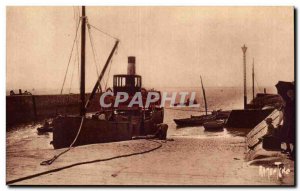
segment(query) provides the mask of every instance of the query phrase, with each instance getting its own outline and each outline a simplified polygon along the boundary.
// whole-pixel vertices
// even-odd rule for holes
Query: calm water
[[[204,103],[202,95],[202,90],[201,92],[199,87],[197,91],[196,88],[167,88],[159,90],[163,91],[171,92],[188,91],[186,92],[195,91],[196,93],[196,98],[199,104],[200,104],[200,108],[165,108],[165,114],[164,123],[169,124],[168,137],[180,137],[201,138],[214,137],[219,138],[223,138],[233,136],[244,136],[248,130],[238,129],[224,129],[224,131],[218,132],[210,132],[204,131],[204,128],[200,126],[198,127],[194,127],[178,128],[172,119],[179,118],[186,118],[192,115],[199,115],[203,114],[204,107]],[[226,110],[242,108],[243,104],[243,92],[241,88],[206,88],[206,93],[208,105],[208,110],[214,110],[221,109]],[[46,144],[45,146],[50,148],[49,142],[50,142],[52,138],[52,134],[45,135],[39,136],[36,132],[37,127],[41,127],[41,122],[36,124],[22,124],[15,127],[7,133],[7,146],[22,141],[29,141],[33,139],[41,139],[41,144]]]

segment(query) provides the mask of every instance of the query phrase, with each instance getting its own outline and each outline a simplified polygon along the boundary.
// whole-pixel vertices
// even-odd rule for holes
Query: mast
[[[118,45],[119,41],[118,39],[115,43],[115,44],[105,64],[98,79],[95,84],[90,96],[86,104],[85,103],[85,108],[87,108],[89,104],[89,103],[93,98],[97,90],[97,89],[100,85],[100,83],[110,62],[113,55]]]
[[[254,59],[253,57],[252,71],[252,87],[253,101],[255,97],[254,83],[255,76],[254,71]]]
[[[82,18],[81,35],[81,73],[80,78],[80,100],[81,98],[80,114],[81,116],[85,115],[85,78],[85,54],[86,36],[86,19],[85,10],[85,6],[82,6]]]
[[[205,112],[207,116],[207,104],[205,90],[203,84],[201,74],[200,77],[202,89],[204,99],[205,107]]]
[[[246,48],[245,43],[243,47],[241,47],[243,52],[243,65],[244,81],[244,109],[248,108],[247,107],[247,91],[246,76],[246,54],[247,46]]]

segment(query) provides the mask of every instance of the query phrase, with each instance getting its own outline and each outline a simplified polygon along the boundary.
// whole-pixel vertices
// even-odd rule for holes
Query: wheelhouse
[[[119,92],[126,92],[131,96],[133,96],[136,92],[140,92],[142,87],[142,79],[140,75],[114,75],[113,80],[113,87],[114,95],[116,95],[118,91]]]

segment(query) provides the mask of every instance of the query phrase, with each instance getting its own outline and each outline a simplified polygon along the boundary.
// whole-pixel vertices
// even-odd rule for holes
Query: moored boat
[[[174,119],[174,122],[178,125],[176,126],[182,127],[195,126],[199,126],[204,125],[202,124],[208,121],[215,120],[215,116],[213,115],[203,115],[201,116],[194,117],[179,119]]]
[[[37,128],[38,134],[48,133],[49,132],[53,132],[53,127],[52,123],[48,122],[50,121],[45,120],[44,125],[41,127]]]
[[[215,115],[215,119],[217,120],[221,119],[225,120],[229,118],[231,112],[230,110],[226,111],[218,110],[216,111],[212,111],[212,114],[210,115]],[[201,115],[199,116],[195,116],[191,115],[191,118],[197,118],[201,117]]]
[[[104,98],[105,105],[111,105],[105,108],[100,102],[100,110],[94,114],[87,114],[86,112],[98,89],[102,90],[101,83],[107,68],[110,63],[119,43],[119,39],[116,39],[115,44],[100,74],[88,99],[85,96],[85,41],[86,27],[90,29],[89,23],[87,23],[87,18],[85,14],[85,7],[83,7],[81,20],[82,24],[81,37],[81,61],[80,96],[81,100],[80,109],[80,115],[58,115],[53,121],[53,139],[52,143],[55,149],[89,144],[110,142],[117,141],[131,140],[133,136],[155,134],[160,128],[159,124],[163,123],[164,113],[164,108],[160,106],[161,97],[159,91],[151,90],[147,90],[142,87],[142,77],[135,74],[135,57],[133,56],[128,57],[128,63],[127,74],[115,75],[113,77],[113,89],[109,88],[101,94],[109,93],[109,95]],[[155,93],[159,95],[157,101],[151,103],[147,106],[145,106],[144,102],[147,98],[149,93]],[[143,102],[143,106],[137,105],[130,106],[131,100],[136,100],[135,95],[140,95]],[[120,98],[117,94],[121,92],[129,95],[127,101],[120,103]],[[115,104],[117,101],[119,104]]]
[[[205,91],[202,80],[202,77],[200,76],[201,83],[203,95],[205,106],[205,115],[195,116],[191,115],[191,117],[189,118],[178,119],[174,119],[174,121],[177,125],[179,127],[198,126],[200,126],[207,122],[220,119],[227,119],[229,116],[231,111],[224,111],[220,110],[214,111],[210,114],[208,114],[207,108],[207,104]]]
[[[205,130],[208,131],[219,131],[223,130],[224,125],[224,123],[225,125],[224,120],[212,120],[214,121],[205,122],[203,125]]]

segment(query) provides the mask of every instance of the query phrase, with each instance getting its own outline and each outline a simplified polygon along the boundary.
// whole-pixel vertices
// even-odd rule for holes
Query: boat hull
[[[207,122],[203,124],[205,130],[208,131],[219,131],[223,130],[224,125],[224,121],[209,121],[211,122]]]
[[[174,121],[177,125],[179,127],[197,126],[199,126],[203,125],[203,123],[216,119],[215,118],[215,116],[211,115],[204,115],[202,116],[194,116],[190,118],[180,119],[174,119]]]
[[[246,110],[232,110],[226,124],[225,125],[226,127],[235,128],[253,128],[257,125],[275,110],[273,109],[267,109],[263,110],[259,109],[250,109]]]
[[[152,118],[147,119],[143,121],[139,116],[133,116],[127,120],[116,120],[112,121],[108,120],[102,120],[95,118],[85,118],[83,124],[81,131],[74,145],[75,146],[91,144],[99,143],[114,142],[120,141],[131,140],[133,136],[148,135],[152,135],[156,133],[159,127],[157,124],[163,123],[163,110],[154,113]],[[75,138],[79,129],[81,121],[81,116],[57,116],[53,121],[53,139],[52,143],[55,149],[69,147]]]

